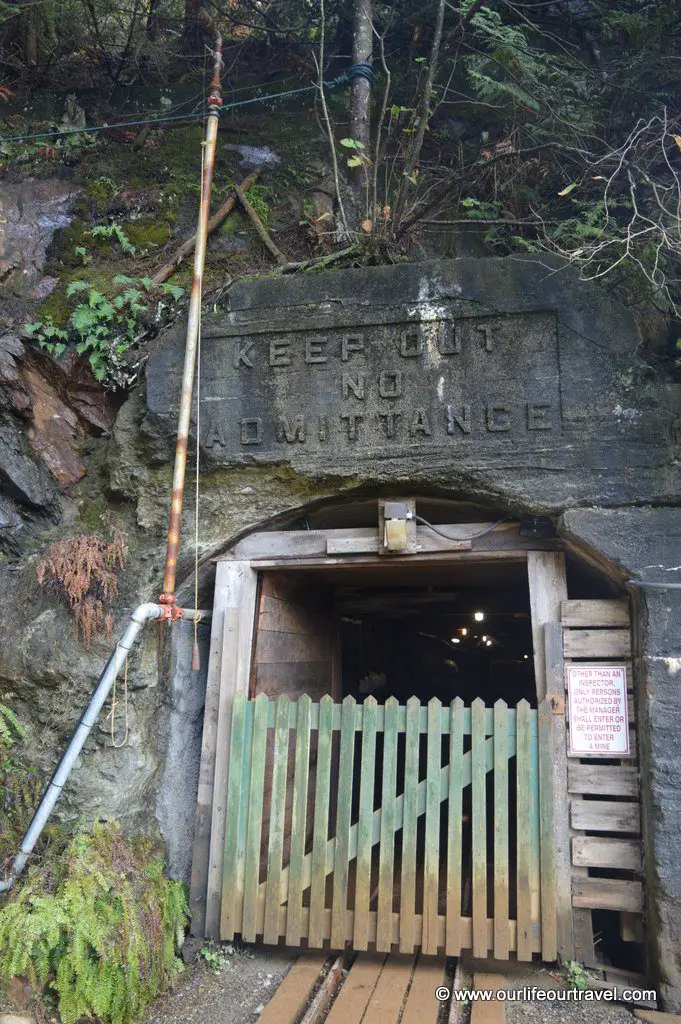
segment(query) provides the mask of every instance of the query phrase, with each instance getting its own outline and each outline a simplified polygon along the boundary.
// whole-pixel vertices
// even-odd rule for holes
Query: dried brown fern
[[[108,638],[112,633],[113,619],[106,606],[118,593],[117,570],[125,566],[127,555],[127,538],[121,522],[106,514],[102,517],[108,529],[109,538],[96,533],[81,534],[53,542],[37,568],[38,585],[52,588],[65,599],[73,616],[76,637],[88,646],[103,633]]]

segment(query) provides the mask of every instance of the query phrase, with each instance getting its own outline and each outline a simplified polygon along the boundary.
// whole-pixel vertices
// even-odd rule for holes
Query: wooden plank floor
[[[325,954],[299,957],[278,987],[272,999],[267,1005],[259,1018],[259,1024],[296,1024],[318,981],[326,959]]]
[[[326,1024],[402,1024],[436,1024],[441,1005],[435,997],[435,989],[445,981],[445,961],[441,958],[359,953],[327,1014],[319,1019]],[[295,1024],[317,983],[324,958],[299,957],[259,1019],[266,1024]]]

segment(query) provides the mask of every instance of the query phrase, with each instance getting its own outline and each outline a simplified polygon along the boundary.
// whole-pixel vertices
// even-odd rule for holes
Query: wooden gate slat
[[[383,767],[379,861],[378,912],[376,948],[377,952],[390,952],[392,941],[393,880],[394,873],[396,778],[397,760],[397,723],[398,702],[392,696],[385,703]]]
[[[357,847],[353,947],[361,951],[367,949],[369,941],[369,906],[371,890],[372,831],[374,800],[377,717],[377,703],[374,697],[368,696],[363,705],[362,749],[361,758],[360,787],[357,833]]]
[[[540,930],[541,913],[540,892],[541,885],[540,856],[541,827],[540,818],[538,726],[536,710],[530,709],[529,713],[531,726],[530,743],[530,879],[531,919],[533,930]]]
[[[349,862],[349,833],[351,825],[355,732],[356,702],[352,696],[347,696],[343,701],[342,706],[337,796],[335,850],[333,882],[331,938],[331,948],[343,949],[346,941],[346,922]]]
[[[282,862],[283,854],[289,738],[289,697],[283,693],[277,699],[274,753],[267,867],[267,882],[263,939],[264,943],[277,944],[279,939],[279,908],[286,895],[282,891]]]
[[[259,876],[266,756],[267,728],[269,705],[269,700],[264,694],[260,694],[253,703],[253,729],[250,774],[248,797],[249,811],[246,845],[243,911],[241,929],[241,934],[244,941],[251,942],[255,941],[257,932]]]
[[[485,720],[485,704],[478,698],[471,704],[471,738],[472,772],[471,792],[472,806],[472,909],[473,931],[473,956],[486,958],[488,951],[487,920],[487,833],[486,810],[486,767],[484,726]]]
[[[540,827],[541,912],[542,954],[543,960],[550,961],[557,959],[557,916],[556,861],[554,819],[553,764],[552,752],[555,748],[554,731],[565,726],[552,712],[550,702],[545,699],[538,710],[539,776]]]
[[[463,738],[464,734],[463,717],[464,707],[462,699],[458,697],[450,705],[449,784],[448,809],[447,866],[446,933],[445,951],[448,956],[459,956],[462,943],[461,918],[462,912],[462,801],[464,784],[463,779]]]
[[[241,816],[242,788],[242,777],[244,773],[244,745],[247,702],[245,693],[236,692],[233,699],[227,802],[225,839],[224,848],[222,882],[222,896],[220,920],[220,934],[223,939],[230,939],[234,937],[236,923],[237,855],[239,844],[238,832]]]
[[[332,698],[327,695],[320,700],[319,713],[318,742],[312,851],[311,856],[311,886],[308,943],[310,947],[321,947],[325,937],[325,919],[326,861],[328,837],[333,714],[334,706]],[[303,885],[308,881],[304,875]]]
[[[532,930],[530,882],[531,874],[531,756],[530,707],[527,701],[523,700],[517,705],[516,726],[517,731],[516,752],[517,859],[517,948],[517,956],[519,960],[532,960]]]
[[[417,816],[419,764],[419,726],[420,704],[418,698],[412,697],[407,701],[404,772],[404,801],[401,861],[400,902],[400,940],[399,947],[401,953],[413,953],[416,943],[414,913],[415,915],[417,839]]]
[[[507,959],[509,951],[508,941],[509,897],[509,819],[508,796],[509,789],[508,776],[508,709],[505,701],[499,699],[494,706],[494,956],[498,959]]]
[[[438,916],[440,841],[440,804],[439,781],[441,769],[441,702],[435,697],[428,702],[428,731],[427,736],[425,838],[423,880],[423,932],[421,946],[423,955],[436,955],[438,948]]]
[[[286,943],[290,946],[299,945],[302,933],[302,901],[303,889],[302,884],[303,864],[307,831],[307,808],[309,776],[312,701],[309,695],[303,695],[298,701],[298,710],[294,773],[294,790],[291,832],[291,843],[288,888]]]

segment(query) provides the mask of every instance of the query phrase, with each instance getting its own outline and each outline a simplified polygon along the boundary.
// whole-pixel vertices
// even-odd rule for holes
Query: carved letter
[[[455,406],[451,405],[446,405],[447,427],[447,431],[448,435],[453,435],[457,433],[457,428],[464,433],[471,433],[471,406],[468,404],[464,404],[458,413]]]
[[[285,440],[289,443],[293,443],[297,441],[301,443],[305,443],[305,417],[301,415],[293,417],[293,422],[290,421],[288,416],[280,416],[277,428],[277,440],[281,442]]]
[[[379,394],[381,398],[397,398],[401,396],[402,392],[402,375],[400,371],[382,371],[379,376]]]
[[[378,414],[380,419],[383,423],[385,431],[386,437],[390,438],[394,437],[395,433],[396,421],[401,417],[402,413],[400,412],[391,412],[382,412]]]
[[[527,426],[528,430],[552,430],[552,425],[548,418],[548,412],[551,407],[549,404],[534,404],[528,403],[527,408]]]
[[[414,413],[409,428],[409,432],[412,437],[418,434],[425,436],[432,436],[432,430],[429,421],[428,415],[424,408],[417,408]]]
[[[403,330],[400,335],[400,354],[404,357],[417,357],[421,355],[423,350],[423,339],[422,334],[418,327]]]
[[[345,414],[340,416],[341,421],[345,421],[348,439],[351,440],[357,440],[358,436],[357,423],[363,419],[363,414]]]
[[[489,352],[493,352],[493,334],[491,325],[486,324],[482,325],[477,325],[476,329],[484,335],[485,341],[485,351]]]
[[[341,358],[343,362],[349,361],[350,357],[353,353],[360,353],[364,354],[364,340],[362,335],[344,335],[342,339],[341,354]]]
[[[269,366],[285,366],[290,365],[291,361],[289,353],[290,346],[290,342],[279,340],[271,340],[269,348]]]
[[[211,448],[215,444],[225,447],[227,442],[225,437],[222,423],[218,420],[211,420],[206,431],[204,443],[204,447]]]
[[[305,362],[309,364],[322,363],[327,363],[327,357],[324,353],[323,347],[326,343],[326,340],[317,340],[309,339],[306,341],[305,356]]]
[[[356,380],[348,374],[344,373],[342,377],[342,396],[344,400],[350,397],[350,391],[356,399],[364,400],[365,396],[365,388],[366,378],[365,374],[358,374]]]
[[[459,324],[446,320],[439,323],[438,334],[438,349],[442,355],[461,354],[461,329]]]
[[[237,368],[242,365],[252,368],[253,364],[250,358],[250,353],[255,343],[253,340],[242,344],[238,342],[235,346],[234,355],[234,367]]]
[[[256,445],[262,443],[262,420],[259,418],[245,418],[241,420],[241,443],[245,445]]]
[[[486,415],[486,422],[488,431],[493,432],[504,432],[509,431],[511,427],[510,416],[510,410],[507,406],[498,404],[492,404],[487,406]]]

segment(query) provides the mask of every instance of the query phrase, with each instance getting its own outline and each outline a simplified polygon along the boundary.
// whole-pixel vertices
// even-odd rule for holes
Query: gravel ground
[[[219,972],[213,970],[201,955],[188,966],[178,980],[173,991],[157,999],[147,1010],[144,1024],[253,1024],[292,964],[296,952],[262,950],[254,947],[239,947],[225,946],[212,948],[217,951],[235,949],[231,955],[222,953],[221,962],[225,965]]]
[[[636,1019],[631,1011],[622,1005],[597,1003],[570,1004],[530,1001],[521,1003],[506,1003],[505,1024],[636,1024]]]
[[[621,1004],[597,1002],[567,1003],[540,1001],[535,999],[516,1002],[506,1002],[505,1007],[505,1024],[636,1024],[636,1019],[631,1010]],[[556,978],[548,969],[538,965],[534,967],[515,964],[513,970],[509,971],[505,987],[507,991],[534,987],[544,990],[564,989],[568,987],[566,983],[560,976]]]

